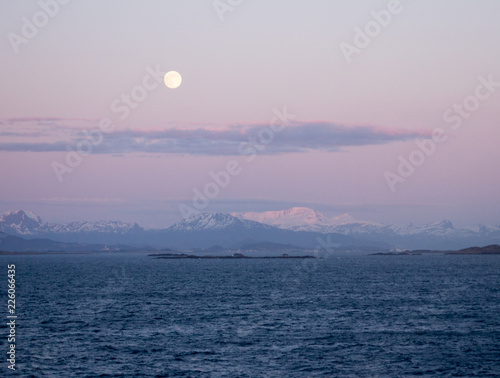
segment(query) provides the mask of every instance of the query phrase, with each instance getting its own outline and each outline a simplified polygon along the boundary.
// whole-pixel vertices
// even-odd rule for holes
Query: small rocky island
[[[252,257],[244,255],[240,253],[235,253],[231,255],[197,255],[181,253],[163,253],[159,254],[153,254],[147,255],[158,259],[304,259],[315,258],[315,256],[308,255],[300,256],[292,256],[285,254],[278,256],[258,256]]]

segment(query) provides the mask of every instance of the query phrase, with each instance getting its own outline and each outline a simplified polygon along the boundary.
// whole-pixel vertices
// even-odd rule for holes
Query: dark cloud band
[[[92,153],[107,154],[147,153],[155,154],[164,153],[221,156],[239,155],[242,146],[260,146],[259,154],[274,154],[307,152],[312,150],[335,151],[343,147],[387,144],[391,142],[410,140],[426,136],[426,134],[416,132],[387,130],[383,128],[356,126],[346,126],[323,122],[310,122],[308,123],[293,123],[278,132],[272,130],[266,125],[235,126],[220,128],[174,128],[150,131],[136,130],[117,130],[108,134],[104,134],[101,142],[94,145]],[[0,151],[26,151],[35,152],[66,151],[68,146],[73,148],[86,139],[80,129],[67,129],[65,134],[70,136],[70,140],[62,140],[58,138],[61,126],[57,126],[50,137],[51,141],[9,142],[5,140],[11,133],[3,133],[4,141],[0,143]],[[16,139],[25,138],[32,140],[37,134],[32,128],[30,132],[16,133]],[[48,137],[46,129],[38,136]],[[89,132],[93,129],[87,128]]]

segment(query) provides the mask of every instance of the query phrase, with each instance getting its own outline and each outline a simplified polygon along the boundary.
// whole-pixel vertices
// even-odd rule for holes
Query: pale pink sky
[[[22,1],[0,3],[1,108],[0,113],[0,178],[0,210],[32,209],[49,221],[67,221],[75,219],[120,219],[151,227],[165,227],[180,219],[179,204],[192,202],[194,188],[202,189],[210,179],[209,172],[223,170],[230,159],[238,161],[242,170],[203,211],[248,211],[275,210],[298,205],[313,207],[330,215],[348,212],[361,219],[388,222],[430,222],[447,217],[459,226],[476,223],[499,224],[499,153],[500,88],[493,90],[455,131],[443,119],[444,112],[474,94],[482,76],[500,82],[499,1],[401,1],[401,12],[348,64],[339,46],[343,41],[352,44],[357,29],[374,19],[371,13],[386,10],[388,1],[272,1],[257,0],[240,4],[221,21],[210,2],[160,1],[91,1],[65,4],[16,54],[8,33],[22,35],[23,17],[30,19],[40,8],[36,2]],[[106,134],[102,143],[59,183],[51,163],[65,161],[67,145],[74,147],[78,140],[77,130],[92,130],[106,116],[117,125],[114,133]],[[392,192],[383,176],[386,171],[397,172],[399,155],[407,158],[416,148],[417,135],[428,135],[434,128],[443,128],[449,138]],[[112,109],[112,103],[133,90],[157,65],[161,71],[178,70],[184,81],[175,91],[158,84],[123,120]],[[266,127],[276,110],[285,107],[297,117],[251,163],[238,153],[238,144]]]

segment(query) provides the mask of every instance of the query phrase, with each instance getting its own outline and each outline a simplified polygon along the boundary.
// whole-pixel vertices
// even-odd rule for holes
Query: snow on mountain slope
[[[419,234],[423,235],[446,236],[455,234],[458,230],[454,228],[452,222],[448,220],[441,220],[443,221],[433,223],[428,225],[417,226],[412,224],[402,226],[400,225],[394,225],[389,228],[397,234],[400,235],[414,235]]]
[[[260,213],[256,212],[238,213],[231,214],[242,219],[247,219],[274,226],[279,228],[297,231],[311,231],[327,233],[332,232],[337,232],[337,227],[342,226],[347,229],[346,225],[354,225],[358,228],[366,225],[375,226],[379,226],[378,224],[367,222],[361,222],[356,220],[348,214],[343,214],[333,218],[329,218],[317,211],[309,208],[301,207],[294,207],[290,209],[278,211],[268,211]],[[350,232],[346,232],[348,235]]]
[[[118,221],[104,221],[99,221],[90,222],[84,221],[77,221],[62,225],[57,224],[53,224],[49,226],[50,232],[68,233],[87,232],[123,233],[128,232],[134,230],[142,230],[142,228],[136,224],[132,224],[124,222]]]
[[[294,207],[290,209],[278,211],[268,211],[260,213],[256,212],[238,213],[233,213],[232,215],[239,218],[250,220],[284,229],[287,229],[297,231],[316,231],[320,232],[327,231],[333,225],[332,221],[319,212],[305,207]]]
[[[268,229],[269,227],[263,224],[249,220],[241,219],[226,213],[203,213],[184,219],[167,229],[173,231],[194,231],[215,230],[219,230],[238,227],[248,228],[255,228]]]
[[[374,222],[362,221],[357,220],[348,214],[343,214],[333,218],[329,218],[318,212],[312,209],[301,207],[295,207],[287,210],[261,212],[233,213],[233,215],[243,219],[249,219],[267,224],[284,229],[288,229],[298,231],[313,231],[325,233],[339,233],[355,237],[371,238],[392,237],[398,236],[410,237],[417,236],[421,237],[430,236],[442,238],[465,238],[485,236],[500,235],[500,227],[495,227],[479,225],[463,229],[456,229],[449,220],[445,220],[426,225],[386,225]]]
[[[12,211],[5,213],[0,216],[0,231],[22,235],[29,235],[37,232],[43,228],[43,224],[41,218],[32,212],[19,210],[17,211]]]
[[[217,231],[221,230],[229,235],[239,235],[252,232],[252,238],[256,235],[267,235],[276,228],[295,231],[311,231],[325,233],[337,233],[357,239],[377,241],[381,241],[410,248],[452,248],[475,245],[500,243],[500,226],[475,225],[467,228],[455,228],[451,222],[446,220],[426,225],[386,225],[372,222],[360,221],[347,214],[343,214],[336,217],[330,218],[312,209],[301,207],[295,207],[287,210],[276,211],[224,214],[226,213],[203,213],[184,220],[163,231]],[[77,221],[66,224],[47,223],[34,213],[20,210],[8,212],[0,216],[0,231],[11,235],[62,238],[88,237],[91,232],[101,236],[113,234],[121,239],[123,235],[132,235],[134,239],[142,232],[148,232],[137,225],[118,221],[108,221],[86,222]],[[151,238],[144,233],[143,238]]]
[[[477,224],[466,228],[466,230],[468,230],[475,233],[479,233],[487,235],[500,233],[500,225],[492,226],[488,226],[481,224]]]
[[[68,224],[59,224],[43,222],[39,216],[29,211],[18,210],[8,212],[0,216],[0,231],[16,235],[33,235],[47,233],[67,233],[90,232],[124,233],[129,231],[142,229],[136,224],[132,224],[119,221],[106,221],[84,222],[72,222]]]
[[[480,236],[490,236],[494,234],[500,235],[500,229],[494,227],[490,227],[482,225],[476,225],[472,227],[462,228],[464,229],[455,228],[451,221],[447,220],[443,220],[441,221],[426,225],[413,225],[411,224],[406,226],[394,225],[390,227],[396,234],[404,236],[427,236],[455,238],[468,238]]]

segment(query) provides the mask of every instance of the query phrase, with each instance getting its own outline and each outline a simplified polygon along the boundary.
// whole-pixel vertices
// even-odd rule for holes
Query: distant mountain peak
[[[31,234],[37,231],[41,228],[43,224],[41,218],[37,215],[30,211],[17,210],[11,211],[5,213],[0,216],[0,224],[8,226],[6,230],[22,235],[27,234]]]
[[[168,230],[177,231],[191,231],[214,230],[221,230],[230,227],[235,227],[239,226],[247,228],[266,227],[266,226],[253,221],[241,219],[227,213],[215,212],[217,213],[201,213],[180,221],[169,228]]]
[[[448,229],[454,229],[454,225],[453,224],[450,220],[444,219],[444,220],[431,224],[431,226],[443,228]]]
[[[119,221],[76,221],[66,224],[59,224],[43,222],[41,218],[32,211],[16,210],[7,212],[0,216],[0,230],[9,234],[16,235],[37,235],[47,233],[67,233],[90,232],[98,232],[121,233],[127,232],[133,230],[143,230],[136,224],[132,224]]]
[[[357,222],[354,218],[348,214],[343,214],[333,218],[329,218],[318,211],[305,207],[294,207],[285,210],[258,212],[234,213],[232,215],[242,219],[251,220],[280,228],[298,231],[306,231],[329,232],[335,226],[340,224]]]
[[[354,218],[354,217],[347,213],[345,213],[340,215],[339,215],[331,219],[332,223],[337,224],[353,223],[360,222]]]
[[[31,211],[17,210],[13,210],[15,211],[10,211],[5,213],[0,216],[0,221],[4,221],[8,220],[15,221],[27,221],[31,220],[37,223],[41,224],[42,222],[41,218],[38,215]]]

